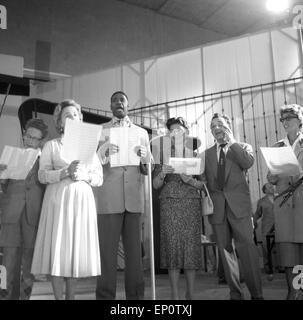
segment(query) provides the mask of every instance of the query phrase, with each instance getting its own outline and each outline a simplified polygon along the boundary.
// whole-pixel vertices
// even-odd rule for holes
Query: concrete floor
[[[217,285],[217,278],[214,274],[198,271],[196,278],[196,286],[195,290],[196,294],[195,300],[229,300],[229,290],[227,285]],[[265,300],[284,300],[286,296],[286,284],[283,273],[276,273],[272,281],[267,280],[266,275],[262,274],[264,296]],[[94,292],[95,288],[95,278],[78,279],[78,286],[76,300],[94,300],[95,298]],[[34,285],[31,300],[53,300],[54,298],[50,282],[42,278],[40,281],[36,281]],[[156,275],[156,300],[170,300],[170,292],[168,278],[167,274]],[[118,271],[117,294],[117,300],[125,300],[124,289],[124,275],[122,271]],[[145,274],[145,299],[150,301],[151,297],[150,276],[147,271]],[[181,274],[180,281],[180,299],[184,299],[185,291],[185,283],[184,276]],[[245,299],[250,299],[249,293],[245,285],[244,286]]]

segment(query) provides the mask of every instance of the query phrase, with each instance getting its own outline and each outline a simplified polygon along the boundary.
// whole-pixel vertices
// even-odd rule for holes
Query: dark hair
[[[229,118],[230,117],[224,114],[214,113],[211,120],[212,122],[214,119],[221,118],[225,119],[230,128],[231,128],[232,124],[231,119]]]
[[[189,129],[187,123],[184,119],[183,117],[172,117],[174,118],[169,118],[166,123],[166,126],[169,131],[170,129],[170,127],[174,124],[178,124],[182,126],[186,129],[188,130]]]
[[[128,96],[126,95],[127,94],[122,91],[118,91],[114,92],[111,96],[110,101],[112,101],[112,98],[117,94],[121,94],[125,96],[128,101],[129,101]]]
[[[42,138],[40,139],[44,139],[48,134],[48,126],[46,125],[42,119],[35,118],[33,119],[28,120],[25,126],[25,131],[27,131],[29,127],[30,128],[34,128],[40,131],[42,135]]]
[[[266,183],[262,186],[262,191],[265,195],[266,191],[266,187],[267,185],[271,185],[272,184],[268,182]]]

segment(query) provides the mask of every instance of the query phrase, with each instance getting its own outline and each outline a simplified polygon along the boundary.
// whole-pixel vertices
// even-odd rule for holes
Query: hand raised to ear
[[[228,126],[224,126],[222,130],[224,132],[225,136],[225,141],[228,143],[234,143],[236,141],[234,137],[233,132],[231,130]]]
[[[1,172],[7,169],[7,165],[5,164],[0,164],[0,172]]]

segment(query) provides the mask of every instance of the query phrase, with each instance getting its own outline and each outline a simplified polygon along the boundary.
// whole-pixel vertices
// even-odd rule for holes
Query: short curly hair
[[[211,122],[215,119],[221,118],[225,119],[225,120],[229,127],[230,129],[232,126],[232,122],[229,116],[225,114],[215,113],[214,113],[212,117]]]
[[[83,115],[81,111],[81,106],[73,100],[71,99],[66,99],[59,103],[55,108],[53,115],[54,120],[56,129],[60,133],[62,133],[61,118],[62,112],[64,108],[69,107],[75,107],[77,110],[79,114],[79,116],[81,120],[83,119]]]
[[[110,101],[112,102],[113,97],[117,94],[121,94],[125,96],[127,100],[128,101],[129,101],[128,97],[125,92],[121,91],[118,91],[114,92],[111,96]]]
[[[44,139],[48,134],[48,127],[42,119],[37,118],[33,118],[33,119],[28,120],[25,126],[25,133],[28,129],[29,128],[34,128],[40,131],[42,135],[42,138],[40,139]]]
[[[273,185],[269,182],[266,182],[262,187],[262,191],[265,195],[266,191],[268,185]]]
[[[289,105],[284,105],[280,107],[280,116],[282,117],[283,114],[288,113],[289,113],[296,116],[299,119],[300,123],[300,127],[302,127],[303,123],[303,110],[302,106],[301,106],[297,104],[287,104]]]
[[[166,126],[169,131],[170,129],[170,127],[174,124],[178,124],[182,126],[183,127],[188,130],[189,129],[188,125],[186,121],[183,117],[172,117],[174,118],[169,118],[166,122]]]

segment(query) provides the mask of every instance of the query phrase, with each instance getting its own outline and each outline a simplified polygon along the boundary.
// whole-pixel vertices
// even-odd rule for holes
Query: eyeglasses
[[[281,118],[280,119],[281,124],[282,123],[286,121],[288,122],[293,119],[298,119],[298,117],[294,116],[289,116]]]
[[[38,142],[43,139],[41,138],[34,137],[28,134],[25,134],[24,137],[25,138],[29,140],[32,140]]]
[[[213,130],[217,128],[221,129],[224,128],[224,125],[219,123],[215,124],[213,124],[210,126],[211,130]]]

